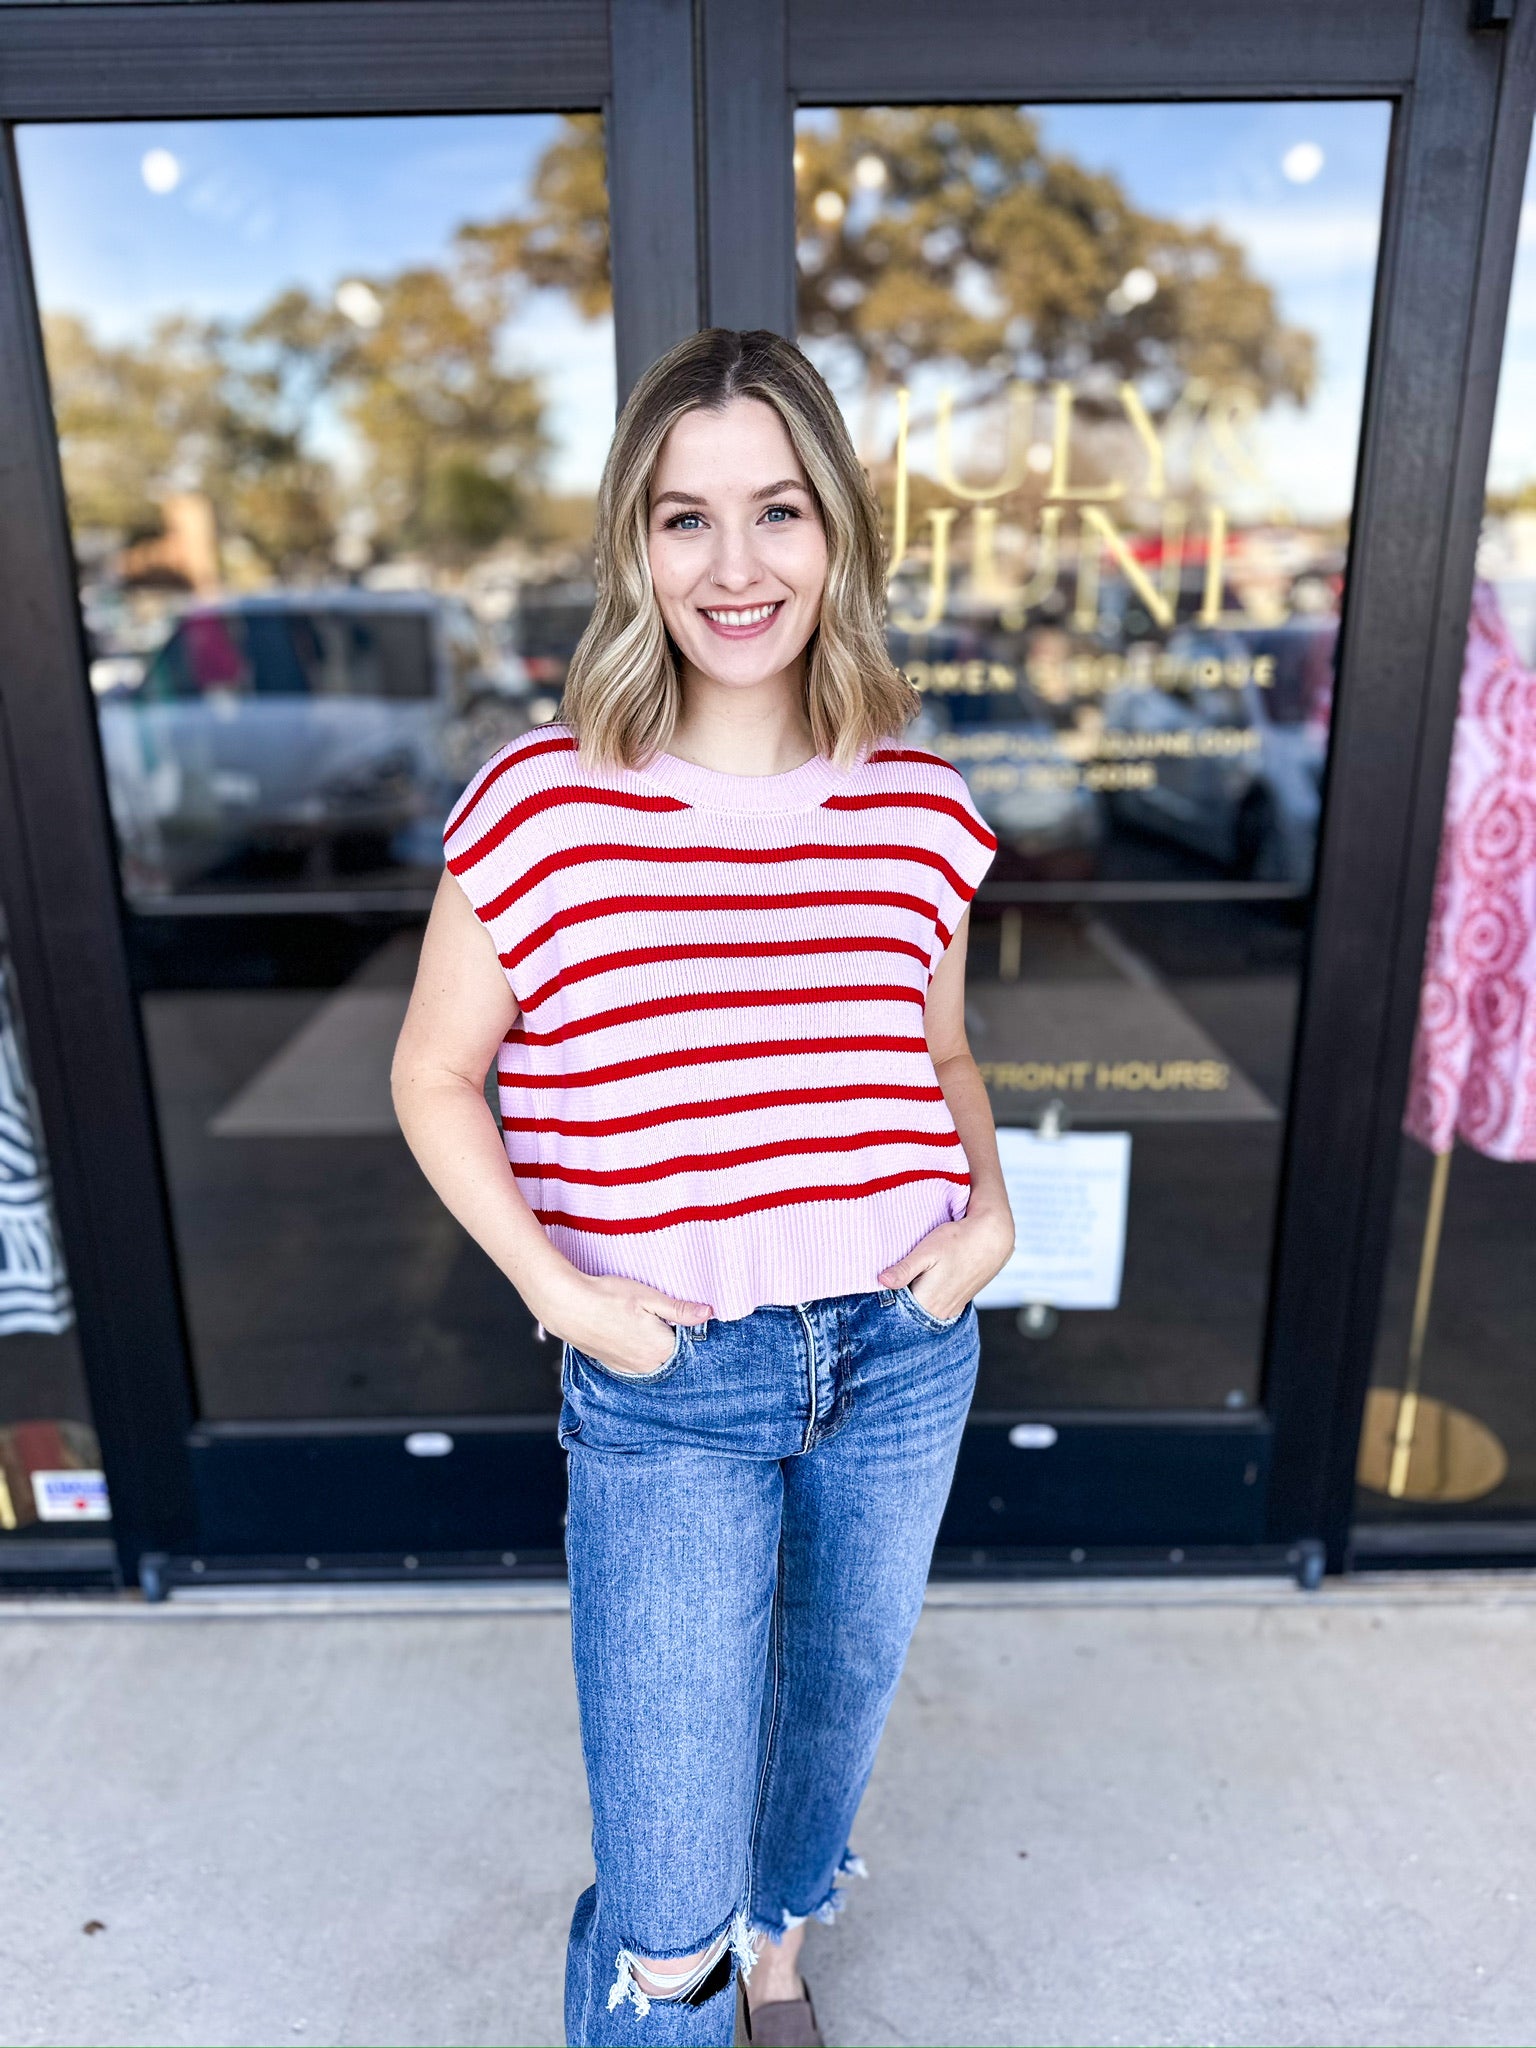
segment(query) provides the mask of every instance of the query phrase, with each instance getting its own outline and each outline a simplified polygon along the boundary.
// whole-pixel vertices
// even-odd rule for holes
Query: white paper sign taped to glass
[[[1129,1133],[1072,1133],[1049,1139],[1024,1128],[1000,1127],[996,1135],[1015,1225],[1015,1249],[1009,1263],[974,1296],[977,1309],[1043,1304],[1062,1309],[1112,1309],[1119,1305],[1125,1245],[1131,1150]]]
[[[105,1478],[100,1471],[62,1469],[33,1471],[30,1476],[38,1520],[44,1521],[109,1520],[111,1513]]]

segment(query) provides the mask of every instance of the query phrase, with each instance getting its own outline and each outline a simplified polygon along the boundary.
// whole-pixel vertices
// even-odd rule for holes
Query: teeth
[[[762,622],[771,616],[779,607],[776,603],[742,610],[706,609],[706,615],[716,622],[730,626],[747,626]]]

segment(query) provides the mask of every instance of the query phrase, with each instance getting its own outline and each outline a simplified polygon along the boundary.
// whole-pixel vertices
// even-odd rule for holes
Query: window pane
[[[969,1031],[1000,1125],[1034,1125],[1054,1100],[1077,1128],[1128,1129],[1133,1139],[1124,1284],[1113,1310],[987,1310],[981,1404],[1006,1409],[1040,1403],[1241,1406],[1255,1400],[1294,1029],[1326,768],[1389,125],[1384,103],[948,106],[803,110],[795,131],[800,337],[837,392],[883,504],[893,556],[889,644],[924,701],[909,737],[954,761],[1001,841],[973,926]]]
[[[1536,1512],[1536,1421],[1531,1398],[1536,1347],[1536,164],[1528,174],[1507,330],[1430,931],[1428,939],[1380,1338],[1361,1447],[1357,1512],[1364,1521],[1495,1518]]]
[[[37,1538],[105,1534],[109,1513],[100,1450],[91,1423],[71,1295],[53,1203],[47,1151],[30,1073],[4,919],[0,915],[0,1544],[10,1549]]]
[[[550,717],[592,600],[589,521],[615,397],[601,116],[567,114],[122,124],[20,130],[19,150],[107,776],[203,1407],[212,1419],[547,1410],[556,1400],[550,1353],[514,1292],[442,1209],[398,1135],[387,1076],[441,859],[441,825],[470,774],[503,741]]]

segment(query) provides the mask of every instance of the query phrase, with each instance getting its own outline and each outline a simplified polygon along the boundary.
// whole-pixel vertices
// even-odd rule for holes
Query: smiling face
[[[763,683],[797,665],[817,624],[827,569],[827,536],[781,415],[762,399],[737,398],[720,411],[694,409],[677,420],[665,438],[651,483],[648,550],[652,579],[664,622],[686,664],[723,685],[742,687]]]

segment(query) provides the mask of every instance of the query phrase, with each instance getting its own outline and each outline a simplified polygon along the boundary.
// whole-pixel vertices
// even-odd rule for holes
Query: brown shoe
[[[826,2048],[817,2024],[809,1990],[802,1977],[802,1996],[798,1999],[767,2001],[753,2008],[748,2004],[744,1988],[740,1992],[739,2033],[750,2048]]]

